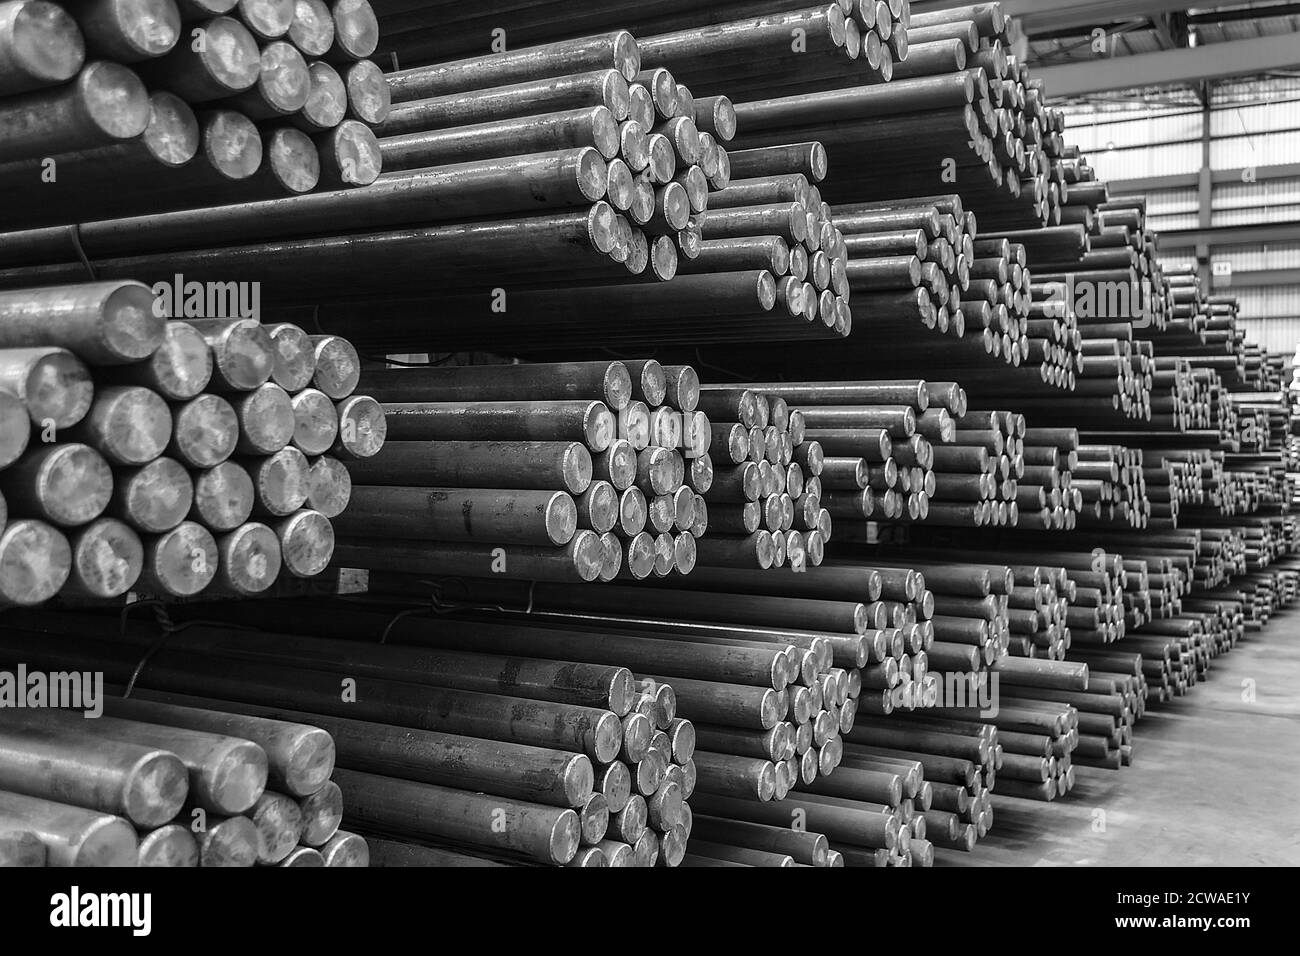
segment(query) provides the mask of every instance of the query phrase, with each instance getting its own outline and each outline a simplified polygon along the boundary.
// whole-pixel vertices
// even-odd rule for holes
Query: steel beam
[[[1035,77],[1044,80],[1048,96],[1055,98],[1068,97],[1100,92],[1188,84],[1234,76],[1258,74],[1276,70],[1300,67],[1300,34],[1282,34],[1133,56],[1098,59],[1035,69]]]
[[[1216,292],[1228,292],[1235,288],[1285,286],[1300,286],[1300,269],[1275,269],[1269,270],[1234,271],[1227,283],[1218,278],[1213,279],[1213,287]]]
[[[1037,33],[1058,32],[1063,29],[1105,27],[1117,22],[1151,17],[1177,11],[1185,11],[1196,4],[1182,0],[1081,0],[1000,0],[1004,12],[1020,19],[1023,30],[1031,36]],[[944,10],[966,5],[970,0],[927,0],[913,4],[918,11]]]
[[[1152,177],[1117,180],[1107,180],[1111,194],[1144,194],[1156,191],[1193,187],[1198,185],[1199,176],[1196,172]],[[1237,168],[1214,170],[1211,175],[1214,185],[1248,182],[1247,172],[1253,173],[1253,181],[1261,181],[1288,178],[1300,178],[1300,162],[1249,168]]]
[[[1199,244],[1208,244],[1211,249],[1230,244],[1245,244],[1300,241],[1300,221],[1247,226],[1217,227],[1206,230],[1161,231],[1159,255],[1166,256],[1173,250],[1190,250]]]

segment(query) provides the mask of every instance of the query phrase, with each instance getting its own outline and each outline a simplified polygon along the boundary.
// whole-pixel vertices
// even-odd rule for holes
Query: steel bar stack
[[[183,608],[187,617],[139,672],[136,693],[152,699],[323,727],[336,743],[343,817],[349,828],[409,843],[427,843],[481,857],[545,865],[677,866],[686,850],[691,814],[685,802],[697,785],[692,722],[677,715],[675,685],[713,684],[679,678],[638,676],[612,659],[719,677],[745,662],[758,667],[762,654],[711,645],[697,646],[608,634],[598,642],[581,633],[455,619],[437,620],[373,606],[333,608],[277,602],[227,603]],[[132,625],[118,638],[115,618],[60,614],[17,617],[2,646],[38,664],[94,664],[112,680],[131,673],[139,656],[159,639],[152,626]],[[785,656],[774,648],[762,664],[784,676]],[[355,682],[351,693],[339,694],[339,678]]]
[[[832,532],[831,514],[822,506],[824,466],[821,446],[806,440],[806,422],[800,410],[792,410],[782,397],[757,388],[702,385],[700,405],[710,417],[713,441],[708,472],[694,468],[690,477],[708,505],[716,534],[711,534],[699,547],[699,565],[706,567],[764,569],[789,566],[797,571],[821,563]]]
[[[370,57],[378,43],[378,23],[366,0],[294,2],[290,0],[213,0],[201,3],[152,0],[125,5],[98,0],[60,4],[39,0],[12,0],[4,5],[13,36],[15,64],[0,81],[0,128],[7,130],[0,154],[0,202],[6,209],[6,228],[58,224],[369,184],[381,172],[380,148],[371,127],[385,120],[390,105],[387,81]]]
[[[852,327],[849,251],[830,207],[822,201],[817,184],[827,175],[825,151],[819,142],[788,144],[742,151],[729,156],[730,184],[709,197],[710,208],[695,218],[702,238],[696,258],[683,261],[682,271],[693,275],[742,268],[763,268],[775,279],[777,310],[809,323],[820,337],[847,337]]]
[[[738,102],[739,148],[799,138],[823,140],[834,163],[855,172],[835,179],[824,192],[832,203],[938,194],[960,184],[963,199],[980,205],[985,228],[1010,229],[1031,227],[1055,221],[1065,179],[1061,137],[1063,114],[1046,108],[1041,87],[1009,51],[1009,23],[996,4],[980,4],[948,11],[912,15],[907,31],[908,57],[893,70],[893,83],[855,87],[846,73],[840,88]],[[908,165],[900,176],[898,164]]]
[[[843,728],[852,726],[863,665],[903,649],[901,632],[884,633],[867,628],[866,608],[853,602],[798,600],[751,592],[732,578],[775,580],[793,572],[701,570],[657,589],[620,585],[594,589],[541,582],[527,584],[472,578],[442,580],[435,588],[437,623],[422,623],[408,595],[429,594],[429,584],[394,575],[371,575],[371,589],[377,600],[399,601],[385,615],[368,609],[369,623],[333,624],[322,615],[323,634],[380,634],[389,623],[409,641],[446,649],[493,648],[538,654],[544,651],[593,664],[623,660],[647,692],[644,707],[664,707],[669,686],[677,715],[693,725],[695,754],[685,767],[692,801],[704,794],[735,798],[756,806],[782,800],[797,780],[811,781],[835,770]],[[734,848],[772,849],[750,835],[714,833],[706,842]],[[697,856],[715,859],[720,850],[707,845]],[[703,577],[709,590],[695,590],[696,577]],[[748,819],[712,811],[713,816]]]
[[[348,568],[552,581],[609,581],[623,574],[638,579],[692,571],[710,518],[707,500],[712,432],[707,415],[697,409],[700,387],[694,369],[646,360],[386,369],[363,372],[362,387],[382,403],[391,440],[374,457],[346,462],[353,485],[350,511],[335,522],[341,538],[334,563]]]
[[[1052,384],[1052,370],[1068,363],[1068,347],[1049,348],[1034,339],[1069,341],[1069,325],[1029,328],[1031,277],[1024,265],[1023,248],[1004,242],[978,238],[975,214],[967,212],[959,195],[845,204],[831,207],[838,227],[846,234],[846,247],[854,259],[849,268],[849,285],[873,313],[883,329],[905,334],[915,331],[916,322],[949,338],[901,344],[895,358],[905,368],[919,368],[938,359],[951,368],[984,367],[989,355],[1017,368],[1032,361],[1046,382]]]
[[[845,521],[845,541],[863,541],[877,532],[863,523],[916,522],[967,527],[1016,525],[1019,500],[1033,506],[1034,518],[1041,520],[1052,490],[1059,508],[1062,482],[1055,468],[1055,452],[1049,466],[1044,455],[1033,455],[1031,465],[1025,464],[1024,417],[1010,413],[970,411],[964,391],[956,383],[915,380],[880,381],[745,383],[728,386],[705,386],[705,396],[714,392],[741,403],[747,394],[779,398],[799,414],[810,449],[802,457],[820,463],[818,496],[832,520]],[[1052,488],[1022,499],[1017,481],[1027,477],[1028,491],[1051,483]],[[1068,470],[1063,483],[1068,493]]]
[[[1149,705],[1188,693],[1226,653],[1300,595],[1294,438],[1283,361],[1246,342],[1232,298],[1211,295],[1194,273],[1161,269],[1143,201],[1114,195],[1064,137],[1064,118],[1013,53],[1017,29],[994,2],[914,14],[906,0],[847,0],[812,8],[771,0],[605,2],[373,0],[390,65],[374,148],[387,172],[362,189],[233,204],[0,234],[0,289],[96,277],[265,282],[264,323],[200,318],[165,324],[132,365],[79,352],[85,329],[32,338],[40,317],[0,312],[1,485],[12,519],[0,539],[0,569],[34,567],[40,539],[96,561],[94,577],[131,589],[87,527],[69,541],[57,530],[109,514],[137,542],[145,589],[166,597],[263,593],[279,564],[358,571],[369,595],[345,600],[182,603],[148,625],[105,613],[6,611],[0,659],[103,672],[133,698],[108,702],[109,720],[145,720],[153,707],[201,708],[209,720],[282,721],[327,733],[339,758],[327,798],[349,828],[319,860],[362,860],[364,839],[381,865],[927,866],[973,850],[1005,808],[1066,797],[1083,774],[1132,764],[1136,726]],[[243,806],[265,845],[312,866],[319,841],[285,833],[293,793]],[[210,516],[230,500],[218,478],[204,510],[197,478],[235,467],[249,482],[252,507],[214,538]],[[174,502],[143,474],[167,460],[194,488],[172,524],[150,531],[136,514]],[[321,11],[308,0],[293,7],[302,27],[355,14],[363,36],[379,32],[364,0]],[[58,377],[75,431],[36,448]],[[238,112],[282,91],[273,83],[201,102]],[[169,415],[150,455],[125,447],[150,433],[149,405]],[[12,573],[0,599],[33,604],[41,588]],[[55,510],[99,495],[99,511],[74,521]],[[194,457],[211,435],[231,436],[209,465]],[[864,349],[846,348],[854,303]],[[361,362],[348,338],[386,361]]]
[[[1177,420],[1196,414],[1195,386],[1180,365],[1166,361],[1163,376],[1146,330],[1162,331],[1166,328],[1164,280],[1154,254],[1155,238],[1145,227],[1144,211],[1126,200],[1109,201],[1106,184],[1083,179],[1072,186],[1061,225],[1012,233],[1005,238],[1022,245],[1028,266],[1033,270],[1034,313],[1062,313],[1070,319],[1077,356],[1066,368],[1065,379],[1073,396],[1044,416],[1044,423],[1082,424],[1090,420],[1111,420],[1117,411],[1127,418],[1149,421]],[[1010,390],[996,382],[986,382],[990,397],[1006,395]],[[1166,384],[1173,387],[1172,401],[1163,398]]]
[[[426,126],[433,141],[427,148],[412,144],[411,163],[361,189],[82,224],[78,232],[80,253],[67,239],[66,230],[33,230],[4,234],[0,263],[31,280],[51,280],[82,268],[83,255],[103,277],[126,271],[151,281],[180,272],[190,279],[221,280],[233,274],[265,283],[267,303],[327,303],[317,318],[328,328],[342,328],[346,296],[400,296],[405,290],[444,290],[450,285],[482,290],[475,303],[488,309],[493,299],[482,286],[482,269],[491,269],[494,285],[529,276],[542,282],[559,270],[587,270],[594,275],[626,275],[629,258],[634,272],[646,272],[653,258],[665,279],[675,272],[675,241],[637,242],[630,223],[606,198],[625,206],[635,194],[643,212],[647,188],[653,217],[655,192],[648,182],[637,188],[627,162],[607,163],[628,145],[639,170],[649,170],[652,153],[661,209],[671,205],[673,222],[685,225],[685,186],[670,183],[679,160],[667,135],[650,142],[655,108],[640,136],[620,137],[618,122],[630,117],[629,80],[637,77],[640,56],[627,33],[607,37],[602,54],[592,45],[577,54],[562,46],[538,65],[531,59],[525,64],[541,91],[523,95],[513,88],[510,62],[452,75],[438,90],[443,99],[418,100],[396,108],[384,127]],[[362,311],[378,330],[381,315],[398,322],[404,313],[399,302],[383,311],[366,299]],[[546,92],[552,80],[587,69],[552,95]],[[501,303],[491,317],[498,330],[513,311]],[[471,127],[486,120],[497,122],[495,138]],[[531,140],[519,132],[515,117],[533,132]],[[515,142],[531,142],[523,154],[513,152]],[[593,68],[599,52],[606,62],[604,71]],[[409,268],[409,255],[420,257],[419,270]],[[447,107],[435,119],[437,101]]]
[[[960,780],[949,776],[956,765],[932,737],[915,737],[910,726],[881,738],[875,729],[901,728],[891,715],[923,713],[945,701],[986,701],[979,691],[980,671],[1004,652],[999,622],[988,620],[995,603],[989,596],[991,569],[933,565],[923,573],[910,566],[841,558],[801,575],[787,571],[768,575],[736,570],[701,571],[687,582],[689,588],[726,588],[737,600],[775,594],[788,604],[824,609],[854,608],[867,626],[854,632],[866,641],[856,667],[849,669],[851,683],[862,685],[852,709],[853,722],[841,724],[843,743],[835,747],[839,762],[830,774],[800,779],[783,804],[774,807],[719,797],[700,797],[696,803],[703,812],[755,824],[778,825],[778,815],[802,817],[808,830],[823,833],[848,866],[930,865],[934,846],[971,847],[993,821],[987,791],[994,781],[993,749],[977,741],[982,755],[976,764],[962,764]],[[823,631],[822,636],[835,642],[837,656],[851,634]],[[808,621],[822,630],[835,622],[819,617]],[[984,603],[966,596],[983,589]],[[942,811],[931,801],[941,788]]]
[[[980,670],[1006,652],[1006,616],[996,614],[996,601],[968,601],[972,586],[990,592],[990,569],[935,566],[933,582],[910,567],[874,567],[857,559],[810,569],[805,573],[736,568],[701,568],[672,589],[643,595],[627,587],[590,592],[540,584],[526,590],[480,581],[450,582],[439,596],[445,609],[454,608],[453,594],[463,603],[499,608],[530,608],[520,623],[543,621],[605,633],[609,627],[637,627],[657,637],[667,631],[689,641],[708,635],[736,644],[789,642],[816,655],[819,641],[830,645],[833,663],[848,676],[847,702],[821,705],[832,716],[839,705],[839,735],[850,734],[859,715],[887,715],[935,706],[946,682],[975,701]],[[706,815],[706,844],[691,865],[715,865],[708,860],[740,861],[737,848],[793,855],[794,847],[771,831],[793,813],[805,815],[808,832],[827,836],[848,865],[928,864],[932,851],[912,800],[920,789],[920,810],[928,809],[921,768],[913,768],[905,801],[902,781],[892,781],[839,766],[849,755],[833,733],[823,742],[827,714],[813,714],[800,723],[804,684],[785,687],[790,699],[785,721],[794,727],[795,754],[781,749],[781,721],[735,724],[733,715],[691,714],[683,683],[675,681],[680,712],[694,720],[701,752],[714,745],[724,754],[774,762],[777,776],[770,792],[761,773],[743,786],[731,778],[701,780],[695,804]],[[992,820],[986,793],[996,771],[991,763],[973,775],[959,800],[961,816],[941,817],[944,846],[965,846],[984,834]],[[784,794],[780,754],[797,757],[795,791]],[[730,726],[766,730],[760,741],[746,745]],[[910,742],[912,754],[930,753],[922,743]],[[371,582],[379,591],[395,585],[389,582]],[[768,858],[760,865],[789,865]],[[722,688],[714,688],[712,697],[724,699]]]
[[[0,293],[0,406],[5,412],[0,505],[0,598],[6,604],[37,604],[58,594],[70,600],[116,599],[132,591],[170,598],[191,597],[201,592],[247,596],[264,592],[281,577],[310,578],[325,570],[335,545],[331,522],[348,504],[349,481],[339,457],[362,458],[374,454],[384,441],[384,412],[373,399],[353,394],[359,369],[355,350],[338,336],[309,336],[297,327],[241,319],[165,321],[167,299],[136,282],[102,282]]]
[[[81,223],[76,230],[37,228],[0,234],[0,287],[77,280],[90,268],[98,277],[223,281],[233,274],[264,284],[265,318],[343,334],[369,349],[427,348],[431,335],[427,314],[436,309],[439,350],[494,348],[507,330],[514,351],[592,348],[593,341],[625,347],[706,341],[842,338],[851,328],[844,253],[824,202],[802,174],[815,147],[759,151],[744,167],[746,179],[709,215],[708,198],[731,181],[726,143],[734,131],[733,110],[723,94],[696,100],[666,69],[643,69],[637,44],[625,30],[607,34],[406,71],[390,78],[395,108],[380,128],[388,171],[367,188]],[[692,274],[675,278],[680,260],[700,255],[707,232],[712,245]]]
[[[887,82],[908,52],[909,0],[842,0],[820,5],[780,0],[728,0],[708,4],[693,0],[654,0],[631,7],[619,0],[595,0],[578,8],[548,0],[521,8],[511,3],[492,3],[469,8],[442,0],[424,4],[406,0],[375,0],[382,33],[381,53],[391,56],[395,66],[414,66],[482,52],[487,45],[529,46],[616,28],[630,30],[644,46],[646,63],[671,69],[698,92],[733,86],[749,98],[857,83]]]
[[[452,313],[440,322],[438,344],[442,349],[488,348],[504,321],[518,352],[589,349],[593,337],[629,348],[676,341],[729,341],[740,330],[759,340],[846,336],[851,326],[842,247],[827,210],[811,181],[826,174],[816,144],[755,152],[734,169],[725,145],[735,134],[734,110],[725,94],[697,100],[667,69],[644,67],[637,42],[621,31],[585,39],[401,71],[391,77],[398,106],[385,128],[384,151],[399,163],[432,150],[446,150],[448,159],[504,155],[555,143],[600,147],[606,159],[616,258],[634,274],[662,281],[684,274],[664,288],[653,282],[583,285],[580,280],[607,281],[602,270],[570,269],[579,283],[553,287],[547,274],[528,277],[537,287],[499,289],[492,299],[471,293],[437,302]],[[327,320],[388,346],[430,339],[418,303],[388,302],[392,313],[380,329],[358,308],[335,307],[326,311]],[[448,111],[482,101],[481,123],[449,129]],[[617,315],[625,321],[614,326],[608,318],[574,321],[573,309]],[[609,72],[610,51],[630,86]],[[588,72],[551,79],[567,68]],[[532,116],[540,109],[578,108]],[[476,88],[509,81],[500,88]]]
[[[340,828],[344,806],[339,785],[332,781],[336,745],[328,733],[317,726],[250,715],[245,708],[217,702],[213,710],[110,695],[101,699],[103,714],[92,719],[79,711],[46,709],[10,714],[0,730],[0,826],[7,835],[26,834],[24,859],[3,855],[4,865],[79,867],[157,867],[368,866],[365,839]],[[27,646],[37,632],[6,630],[5,658],[29,659]]]

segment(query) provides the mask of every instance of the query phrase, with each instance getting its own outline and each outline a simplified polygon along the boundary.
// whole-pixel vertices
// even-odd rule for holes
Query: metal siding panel
[[[1198,190],[1194,188],[1157,190],[1147,193],[1147,211],[1149,215],[1168,215],[1192,212],[1197,212],[1199,208],[1199,197]]]
[[[1245,331],[1249,340],[1258,344],[1267,351],[1294,354],[1300,345],[1300,315],[1283,318],[1255,319],[1238,319],[1239,324]]]
[[[1115,150],[1101,149],[1088,152],[1089,162],[1097,169],[1099,178],[1105,180],[1117,180],[1191,173],[1197,172],[1200,167],[1201,149],[1198,143],[1168,145],[1137,149]]]
[[[1291,320],[1300,321],[1300,285],[1230,288],[1226,290],[1238,298],[1239,306],[1239,315],[1245,318],[1257,320]]]
[[[1213,211],[1211,215],[1211,227],[1229,227],[1281,222],[1290,222],[1300,220],[1300,205],[1269,205],[1260,207],[1234,208]]]
[[[1276,130],[1300,128],[1300,99],[1280,99],[1273,101],[1215,109],[1211,112],[1211,135],[1216,137],[1249,134],[1257,135]]]
[[[1140,108],[1142,109],[1082,112],[1076,111],[1067,112],[1067,130],[1074,141],[1084,150],[1097,150],[1106,148],[1113,143],[1116,148],[1162,144],[1186,140],[1199,140],[1201,134],[1202,114],[1198,111]]]
[[[1228,262],[1231,266],[1234,273],[1239,272],[1264,271],[1288,269],[1300,269],[1300,242],[1267,244],[1229,245],[1216,248],[1213,252],[1213,260]]]
[[[1182,271],[1188,268],[1195,269],[1197,264],[1195,250],[1172,251],[1168,253],[1162,252],[1156,257],[1163,271]]]
[[[1217,169],[1228,169],[1269,165],[1280,165],[1294,161],[1296,156],[1300,154],[1300,130],[1251,136],[1236,136],[1214,140],[1211,144],[1211,167]]]

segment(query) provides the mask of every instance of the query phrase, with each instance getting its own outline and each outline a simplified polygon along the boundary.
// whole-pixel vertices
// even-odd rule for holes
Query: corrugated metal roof
[[[1220,43],[1290,33],[1300,33],[1300,16],[1259,16],[1241,19],[1225,19],[1217,23],[1207,18],[1217,12],[1226,15],[1242,11],[1243,7],[1228,8],[1217,11],[1199,9],[1189,4],[1198,17],[1194,25],[1197,45],[1208,46]],[[1136,16],[1109,23],[1097,23],[1096,27],[1109,28],[1110,55],[1118,57],[1146,54],[1175,48],[1168,33],[1158,28],[1152,18]],[[1067,35],[1031,37],[1029,41],[1030,66],[1091,61],[1097,61],[1090,28],[1070,29]],[[1163,97],[1175,95],[1170,89],[1159,93]],[[1195,96],[1189,88],[1186,94]]]
[[[1300,76],[1295,77],[1273,77],[1265,79],[1251,78],[1225,80],[1215,84],[1211,92],[1211,105],[1216,109],[1222,106],[1247,104],[1278,99],[1289,99],[1300,98]]]

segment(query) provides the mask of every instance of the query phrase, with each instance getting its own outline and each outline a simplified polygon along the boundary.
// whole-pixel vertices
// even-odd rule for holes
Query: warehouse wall
[[[1212,87],[1208,109],[1189,92],[1170,91],[1162,104],[1129,99],[1099,102],[1069,109],[1069,127],[1101,178],[1112,181],[1112,192],[1127,192],[1123,181],[1165,179],[1165,183],[1143,184],[1150,226],[1163,235],[1160,258],[1165,266],[1194,267],[1198,262],[1192,237],[1178,235],[1208,229],[1234,229],[1295,223],[1295,237],[1267,242],[1210,242],[1210,267],[1214,291],[1237,295],[1247,327],[1269,351],[1293,351],[1300,342],[1300,176],[1267,169],[1300,163],[1300,78],[1224,82]],[[1231,177],[1215,176],[1207,220],[1202,220],[1200,174],[1207,147],[1211,171],[1231,171]]]

